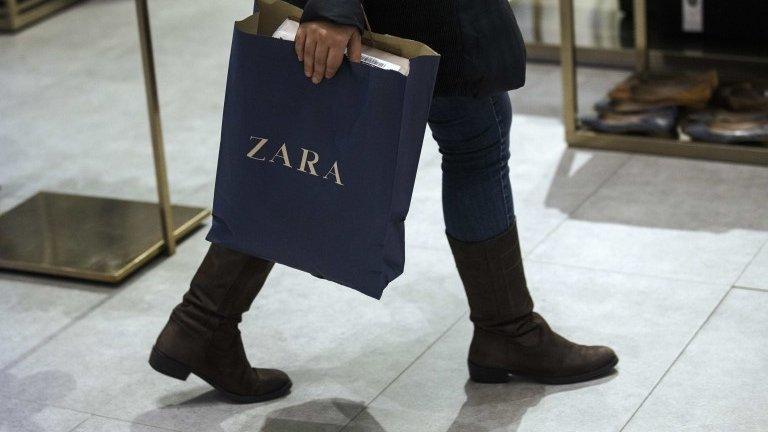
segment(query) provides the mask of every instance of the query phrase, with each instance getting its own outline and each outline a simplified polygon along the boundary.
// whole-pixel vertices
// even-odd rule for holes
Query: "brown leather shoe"
[[[718,71],[710,70],[699,73],[682,73],[668,74],[648,73],[631,76],[613,88],[609,93],[610,99],[618,101],[628,101],[646,103],[663,103],[675,106],[683,106],[697,108],[702,108],[707,105],[719,83]]]
[[[174,309],[167,324],[159,336],[152,350],[149,361],[150,365],[159,372],[184,381],[192,373],[203,379],[230,399],[240,403],[260,402],[277,398],[288,394],[292,384],[288,376],[280,370],[252,368],[247,359],[238,327],[243,313],[247,311],[263,285],[272,267],[273,263],[212,244],[181,303]]]
[[[475,328],[469,351],[468,362],[470,376],[473,381],[484,383],[500,383],[510,381],[512,374],[548,384],[563,384],[585,381],[606,375],[613,370],[618,361],[616,354],[608,347],[579,345],[569,341],[553,331],[542,317],[533,311],[533,302],[528,291],[524,273],[516,225],[513,223],[509,230],[496,238],[481,242],[462,242],[449,237],[449,241],[469,302],[471,319]]]

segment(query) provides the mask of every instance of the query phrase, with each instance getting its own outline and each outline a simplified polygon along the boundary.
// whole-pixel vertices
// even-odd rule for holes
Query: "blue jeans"
[[[509,154],[509,134],[512,116],[511,104],[508,95],[504,92],[480,99],[457,97],[438,97],[433,100],[428,122],[434,138],[438,143],[442,157],[442,195],[443,211],[447,234],[460,241],[475,242],[490,239],[507,231],[514,221],[514,212],[508,164]]]

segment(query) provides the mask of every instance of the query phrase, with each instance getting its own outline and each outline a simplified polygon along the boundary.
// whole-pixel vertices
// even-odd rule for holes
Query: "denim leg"
[[[447,234],[458,240],[470,242],[483,241],[497,236],[508,230],[514,219],[514,214],[508,164],[509,154],[509,133],[512,115],[511,104],[507,93],[501,93],[483,99],[451,97],[438,97],[433,100],[429,121],[433,136],[439,145],[442,156],[442,193],[443,211]]]

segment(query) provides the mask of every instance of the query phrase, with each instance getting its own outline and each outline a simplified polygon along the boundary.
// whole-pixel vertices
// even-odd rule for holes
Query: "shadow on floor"
[[[595,178],[604,178],[606,174],[605,156],[615,154],[598,151],[584,151],[583,158],[576,149],[566,149],[562,154],[545,199],[545,207],[558,209],[573,219],[634,226],[719,233],[737,229],[768,231],[768,207],[765,203],[765,192],[768,188],[768,172],[763,168],[744,165],[735,165],[674,158],[657,158],[631,161],[622,167],[621,178],[612,177],[610,189],[601,191],[598,200],[591,200],[588,212],[577,210],[578,206],[574,206],[574,187],[592,184]],[[630,181],[631,176],[638,180]]]
[[[619,372],[615,372],[610,375],[598,380],[577,384],[556,386],[539,384],[527,381],[514,380],[509,383],[496,385],[478,384],[468,380],[464,387],[466,399],[452,423],[446,432],[481,432],[502,430],[510,432],[517,431],[528,409],[536,406],[547,396],[559,393],[572,391],[605,383],[615,378]]]
[[[384,428],[366,411],[364,403],[343,399],[332,398],[316,400],[276,410],[270,413],[259,432],[334,432],[339,431],[341,427],[338,420],[340,415],[348,421],[355,419],[362,421],[366,426],[364,430],[368,432],[385,432]],[[361,429],[350,427],[341,430],[348,431],[362,431]],[[329,419],[334,416],[336,421],[323,422],[323,416]]]
[[[222,425],[252,409],[253,405],[232,405],[220,410],[208,410],[203,422],[196,422],[195,429],[208,432],[222,432],[234,429],[241,431],[266,432],[376,432],[400,432],[386,429],[368,410],[364,403],[340,398],[324,398],[280,408],[270,412],[265,416],[254,415],[252,419],[239,419],[237,424],[232,424],[225,430]],[[563,392],[568,392],[608,382],[618,376],[618,371],[611,375],[595,381],[570,385],[550,386],[516,379],[509,383],[492,385],[474,383],[468,380],[464,386],[465,400],[446,432],[483,432],[499,430],[516,432],[529,408],[536,406],[547,396]],[[163,408],[149,412],[133,420],[135,432],[143,432],[142,424],[158,424],[156,416],[169,409],[194,410],[198,408],[218,404],[225,400],[215,391],[211,390],[181,403],[170,402],[178,399],[178,395],[169,395],[167,405]],[[353,423],[342,428],[346,422]]]
[[[249,417],[248,411],[254,409],[254,404],[228,405],[219,409],[207,409],[205,416],[195,416],[194,430],[209,432],[222,432],[234,430],[256,432],[338,432],[342,425],[356,417],[366,415],[364,403],[340,398],[327,398],[314,400],[273,410],[266,415],[256,414]],[[179,410],[178,418],[182,419],[185,411],[192,411],[229,402],[216,391],[212,390],[193,397],[181,403],[176,402],[180,395],[168,395],[168,404],[160,402],[163,407],[147,412],[132,420],[132,430],[136,432],[145,432],[143,425],[159,425],[164,423],[160,417],[168,418],[168,410]],[[281,398],[275,401],[258,404],[259,407],[282,403]],[[377,432],[384,432],[383,428],[379,426],[369,430]]]
[[[199,394],[200,387],[181,393],[170,394],[159,400],[160,407],[144,413],[133,419],[131,425],[131,431],[138,432],[145,432],[146,427],[142,425],[151,425],[169,427],[167,424],[169,415],[174,418],[174,429],[182,430],[187,426],[192,426],[186,423],[191,421],[185,413],[189,413],[221,404],[225,399],[215,390],[210,390]],[[194,416],[194,426],[196,430],[211,432],[226,432],[221,425],[249,408],[248,405],[233,405],[233,409],[222,410],[206,409],[206,416]],[[177,399],[183,399],[186,393],[193,395],[188,399],[179,403]],[[253,429],[244,425],[237,430],[249,431]]]
[[[8,372],[6,367],[0,373],[0,394],[9,395],[18,400],[37,399],[27,396],[31,392],[35,392],[44,389],[43,400],[37,400],[38,403],[24,402],[22,409],[4,409],[3,414],[0,418],[0,431],[45,432],[47,428],[38,424],[35,420],[35,415],[54,405],[63,398],[74,390],[77,386],[74,378],[69,374],[55,370],[48,370],[39,372],[19,378]]]

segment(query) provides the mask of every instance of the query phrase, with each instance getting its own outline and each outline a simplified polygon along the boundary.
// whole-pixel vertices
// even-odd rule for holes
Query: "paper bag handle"
[[[364,8],[362,1],[361,1],[360,5],[365,23],[366,29],[370,32],[372,32],[372,28],[371,28],[369,20]]]

